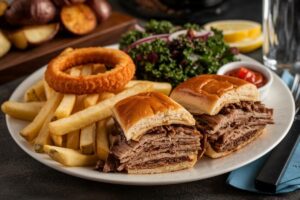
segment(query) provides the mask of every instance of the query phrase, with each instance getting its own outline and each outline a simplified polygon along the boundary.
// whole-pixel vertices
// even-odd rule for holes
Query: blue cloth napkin
[[[237,188],[253,192],[262,193],[266,193],[255,189],[254,182],[256,176],[263,165],[266,159],[268,158],[269,154],[268,154],[263,157],[247,165],[236,170],[231,172],[227,180],[227,184]],[[291,192],[296,190],[300,188],[300,144],[299,143],[289,164],[283,176],[279,186],[276,192],[276,194]],[[290,88],[293,82],[293,76],[286,70],[282,75],[282,79]]]

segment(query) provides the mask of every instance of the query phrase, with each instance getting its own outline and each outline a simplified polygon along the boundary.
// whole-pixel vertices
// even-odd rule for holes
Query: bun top
[[[221,75],[201,75],[190,79],[182,83],[175,88],[171,93],[170,97],[185,107],[186,109],[195,114],[205,114],[214,115],[218,113],[225,105],[242,101],[259,101],[259,93],[255,85],[241,79],[229,76]]]
[[[124,99],[116,104],[113,108],[113,115],[121,127],[127,140],[138,140],[144,133],[153,128],[158,126],[174,124],[195,125],[195,121],[192,115],[185,109],[180,105],[167,96],[161,93],[157,92],[148,92],[146,93],[141,93]]]

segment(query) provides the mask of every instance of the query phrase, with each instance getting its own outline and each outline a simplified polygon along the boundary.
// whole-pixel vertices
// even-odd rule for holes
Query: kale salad
[[[208,31],[196,24],[192,24],[188,23],[182,26],[176,26],[171,23],[172,22],[151,20],[143,27],[139,27],[126,33],[121,37],[120,44],[120,49],[121,49],[129,54],[135,63],[136,67],[136,78],[143,80],[147,80],[163,82],[168,82],[175,86],[189,78],[202,74],[211,74],[216,73],[221,66],[229,62],[235,61],[235,55],[239,51],[235,48],[231,48],[224,42],[222,32],[218,30],[214,29]]]

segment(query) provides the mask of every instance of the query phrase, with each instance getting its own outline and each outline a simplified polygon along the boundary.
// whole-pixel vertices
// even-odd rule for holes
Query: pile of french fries
[[[130,96],[143,92],[151,91],[155,90],[169,95],[172,88],[169,83],[159,83],[155,82],[134,80],[129,82],[123,90],[117,93],[113,93],[105,92],[98,94],[79,95],[59,93],[50,88],[45,80],[40,80],[27,90],[24,95],[24,102],[7,101],[2,104],[1,108],[3,112],[15,118],[28,121],[30,123],[20,131],[21,136],[33,145],[33,149],[38,153],[46,153],[54,160],[66,166],[86,166],[95,165],[97,161],[101,159],[105,161],[108,156],[111,142],[108,135],[112,122],[111,118],[112,114],[111,108],[119,101]],[[72,76],[83,76],[103,72],[104,65],[95,64],[75,67],[68,71]]]

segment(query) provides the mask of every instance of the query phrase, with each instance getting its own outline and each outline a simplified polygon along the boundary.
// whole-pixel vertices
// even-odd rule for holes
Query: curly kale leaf
[[[135,62],[137,69],[136,74],[138,79],[157,81],[161,81],[163,80],[172,83],[174,86],[185,80],[185,76],[183,70],[177,64],[175,60],[171,58],[171,54],[167,42],[159,39],[158,39],[150,43],[145,43],[140,45],[134,49],[133,49],[128,52]]]
[[[136,74],[138,79],[157,81],[168,82],[175,86],[189,78],[202,74],[207,74],[216,73],[221,66],[229,62],[236,60],[230,47],[224,42],[222,32],[213,28],[212,30],[214,34],[208,37],[196,38],[184,35],[171,41],[167,41],[159,39],[149,42],[143,43],[129,50],[128,53],[134,61],[137,69]],[[155,34],[170,33],[179,27],[173,26],[170,22],[164,21],[159,21],[151,20],[145,27],[146,32],[134,31],[130,31],[122,37],[120,44],[122,49],[124,49],[134,42],[142,38]],[[188,29],[201,30],[201,27],[195,24],[186,24],[183,28]]]
[[[183,25],[183,28],[186,29],[192,29],[196,31],[200,31],[202,28],[200,25],[192,23],[187,23]]]
[[[136,30],[132,30],[128,32],[122,35],[122,36],[119,43],[120,45],[120,49],[125,49],[130,45],[136,41],[145,37],[148,37],[150,34]]]
[[[214,35],[209,37],[206,41],[202,41],[198,40],[195,41],[195,53],[199,55],[200,55],[199,62],[204,66],[206,70],[203,72],[213,74],[211,73],[216,73],[217,71],[222,65],[235,60],[234,56],[231,51],[229,46],[224,42],[222,32],[215,29],[213,29]]]
[[[171,22],[163,20],[161,21],[154,20],[150,20],[145,26],[145,29],[147,33],[158,34],[170,33],[174,27],[174,26]]]

